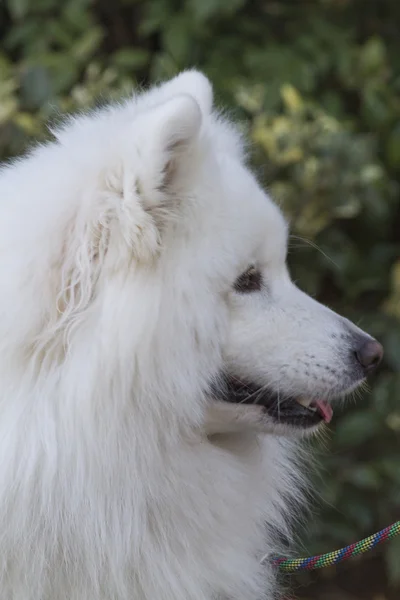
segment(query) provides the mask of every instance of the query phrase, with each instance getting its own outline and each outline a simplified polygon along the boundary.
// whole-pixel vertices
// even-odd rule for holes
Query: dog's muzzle
[[[211,394],[216,399],[231,403],[247,405],[260,405],[271,419],[280,424],[285,424],[301,428],[309,428],[324,422],[328,423],[332,420],[333,410],[330,401],[301,395],[297,396],[289,395],[279,392],[257,382],[242,378],[227,372],[223,371],[211,387]],[[354,366],[354,383],[358,385],[380,364],[383,356],[383,349],[380,343],[368,336],[361,336],[354,345],[354,350],[349,358]],[[345,388],[341,394],[346,393]]]

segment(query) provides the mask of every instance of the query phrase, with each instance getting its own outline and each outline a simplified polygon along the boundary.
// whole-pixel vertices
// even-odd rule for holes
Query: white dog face
[[[380,361],[383,348],[366,333],[301,292],[291,281],[286,266],[287,226],[278,208],[260,187],[245,163],[241,139],[232,126],[213,112],[210,82],[199,73],[189,72],[120,106],[77,119],[55,134],[58,142],[37,151],[2,174],[2,196],[16,195],[27,200],[20,211],[6,205],[0,225],[0,238],[14,248],[10,265],[3,260],[0,276],[6,287],[1,307],[9,317],[1,338],[13,341],[3,352],[9,362],[27,356],[38,372],[58,370],[66,379],[76,364],[85,364],[85,376],[71,392],[74,398],[103,397],[105,407],[111,394],[130,403],[135,396],[148,399],[150,410],[182,411],[185,420],[199,421],[206,405],[209,413],[208,433],[249,427],[266,432],[286,434],[314,429],[332,416],[330,401],[353,390]],[[118,371],[119,390],[113,382]],[[96,389],[96,381],[103,381],[101,389]]]
[[[210,410],[209,432],[214,433],[250,427],[266,432],[291,435],[298,432],[312,431],[322,423],[330,421],[332,414],[331,401],[353,391],[377,365],[382,358],[382,348],[377,342],[350,322],[309,297],[292,283],[286,265],[288,227],[279,209],[261,189],[250,172],[243,164],[242,157],[230,152],[228,143],[214,159],[219,168],[219,183],[204,196],[208,196],[203,248],[196,250],[200,256],[206,256],[207,247],[214,249],[218,261],[224,257],[224,274],[220,282],[220,300],[226,311],[226,336],[222,344],[222,363],[211,387],[213,400],[229,403],[229,407],[220,403]],[[211,227],[211,212],[218,213],[219,229]],[[202,207],[195,220],[200,231],[204,220]],[[210,290],[217,284],[208,282]]]
[[[286,265],[287,239],[287,226],[279,210],[259,188],[247,171],[238,163],[225,157],[226,181],[239,180],[228,201],[235,205],[237,222],[229,224],[233,230],[241,232],[240,259],[236,267],[236,279],[231,281],[227,297],[229,308],[229,334],[223,350],[224,365],[213,388],[215,396],[235,405],[230,414],[234,426],[254,425],[263,431],[290,435],[296,432],[314,431],[319,424],[331,421],[332,411],[331,402],[353,391],[377,365],[382,358],[382,349],[379,343],[350,322],[314,300],[294,285],[290,278]],[[210,419],[228,418],[229,410],[221,407],[221,416],[215,410]],[[227,225],[232,212],[228,210],[226,217]],[[248,413],[242,404],[251,406]]]

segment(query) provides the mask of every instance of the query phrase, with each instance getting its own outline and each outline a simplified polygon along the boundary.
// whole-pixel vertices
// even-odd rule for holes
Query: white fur
[[[279,211],[262,190],[246,166],[240,137],[232,126],[212,111],[211,83],[200,73],[188,72],[123,104],[69,120],[55,135],[55,141],[39,148],[0,171],[0,596],[1,600],[272,600],[276,577],[268,565],[260,566],[261,556],[276,549],[270,528],[286,531],[286,510],[299,495],[298,450],[296,439],[277,435],[291,432],[268,421],[257,406],[230,405],[210,399],[206,389],[222,367],[228,366],[244,376],[257,375],[289,392],[331,395],[343,391],[347,343],[340,339],[341,331],[355,328],[302,293],[291,283],[285,267],[287,227]],[[240,295],[233,290],[234,280],[253,262],[263,271],[266,286],[262,293]]]

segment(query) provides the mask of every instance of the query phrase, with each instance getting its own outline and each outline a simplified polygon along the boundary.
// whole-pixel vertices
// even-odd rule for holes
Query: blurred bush
[[[218,101],[227,105],[254,142],[254,163],[260,178],[291,217],[293,232],[290,257],[293,275],[305,289],[361,325],[382,341],[386,349],[385,363],[368,394],[337,417],[328,452],[320,451],[324,480],[317,483],[326,501],[320,518],[314,521],[307,544],[308,551],[323,551],[354,540],[400,517],[400,208],[399,191],[400,153],[400,3],[396,0],[310,0],[304,3],[288,0],[150,0],[3,0],[0,4],[0,154],[3,159],[20,153],[33,140],[47,136],[46,122],[58,120],[62,114],[130,93],[132,88],[172,76],[185,67],[197,65],[214,81]],[[395,542],[382,548],[391,582],[400,582],[400,544]]]

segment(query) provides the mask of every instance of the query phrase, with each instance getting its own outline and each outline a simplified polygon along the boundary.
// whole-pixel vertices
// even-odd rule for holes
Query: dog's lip
[[[327,401],[319,399],[320,400],[314,400],[300,396],[300,397],[294,399],[301,405],[301,406],[311,411],[316,412],[321,416],[326,423],[330,423],[332,419],[333,414],[333,410],[331,406]]]
[[[316,426],[322,422],[329,423],[333,413],[331,406],[326,400],[309,398],[303,395],[298,395],[285,396],[271,389],[266,388],[248,379],[243,379],[231,374],[224,373],[211,386],[212,395],[217,399],[231,403],[247,405],[260,405],[271,418],[278,423],[286,424],[303,429]]]

